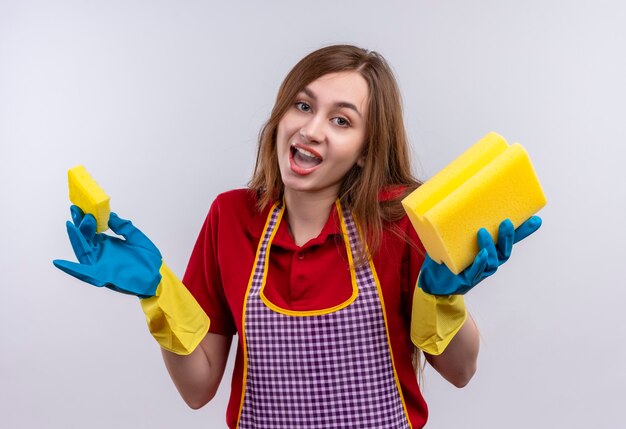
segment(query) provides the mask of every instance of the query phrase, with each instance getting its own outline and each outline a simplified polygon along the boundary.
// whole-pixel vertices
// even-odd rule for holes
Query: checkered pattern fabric
[[[342,309],[323,315],[294,316],[275,312],[264,304],[259,294],[263,283],[265,258],[269,256],[270,236],[277,223],[281,208],[279,204],[271,213],[271,217],[259,248],[258,260],[248,297],[245,318],[245,332],[247,347],[247,375],[243,405],[240,416],[239,428],[295,429],[300,428],[410,428],[395,380],[381,304],[370,264],[356,268],[358,295],[353,303]],[[342,209],[348,232],[351,252],[354,258],[360,242],[354,221],[348,209]]]

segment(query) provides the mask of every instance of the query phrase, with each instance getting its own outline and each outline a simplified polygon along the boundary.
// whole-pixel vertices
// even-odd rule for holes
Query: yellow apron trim
[[[409,415],[405,400],[397,372],[393,354],[393,350],[390,339],[388,325],[386,310],[381,286],[373,261],[370,256],[369,249],[367,249],[367,245],[364,241],[364,243],[368,257],[369,263],[376,286],[380,302],[383,315],[387,341],[390,354],[390,358],[392,365],[393,373],[398,393],[400,397],[402,405],[409,428],[413,428]],[[362,237],[360,228],[356,218],[353,213],[354,221],[358,231],[359,237]]]
[[[239,410],[236,427],[239,428],[246,390],[246,386],[248,367],[247,348],[245,330],[245,317],[247,308],[247,304],[251,286],[252,285],[258,261],[260,249],[263,243],[263,239],[269,225],[271,218],[271,214],[279,203],[277,201],[272,207],[266,220],[261,237],[258,244],[254,262],[244,298],[243,305],[241,330],[242,330],[240,337],[242,342],[243,362],[242,390]],[[282,215],[284,208],[283,206],[279,215],[279,220]],[[266,255],[266,264],[268,259]]]
[[[284,212],[284,205],[278,216],[276,226],[270,238],[266,252],[265,265],[263,275],[262,284],[260,290],[260,297],[266,306],[276,312],[284,315],[306,317],[329,314],[345,308],[354,302],[358,295],[358,289],[356,281],[356,274],[354,270],[354,266],[351,253],[350,244],[347,239],[343,239],[345,244],[350,266],[350,271],[352,287],[352,294],[346,301],[332,307],[322,309],[310,310],[292,310],[283,308],[273,303],[265,296],[264,291],[268,269],[270,249],[273,239]],[[341,222],[341,227],[344,238],[347,238],[347,229],[339,201],[337,200],[334,205],[338,211]],[[263,235],[265,235],[265,229]]]

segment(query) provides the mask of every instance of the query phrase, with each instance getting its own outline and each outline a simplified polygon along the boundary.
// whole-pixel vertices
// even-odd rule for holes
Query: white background
[[[253,169],[257,133],[271,108],[280,81],[295,62],[310,51],[331,43],[352,43],[381,52],[394,67],[403,93],[406,121],[420,178],[431,176],[491,129],[527,147],[548,197],[542,230],[517,246],[512,259],[466,298],[481,330],[482,344],[478,373],[467,388],[455,389],[428,367],[424,394],[431,408],[430,428],[622,428],[626,389],[624,245],[626,133],[626,5],[620,1],[333,1],[12,1],[0,0],[0,273],[0,425],[9,428],[223,428],[232,360],[216,400],[198,412],[185,407],[163,367],[158,347],[148,333],[136,299],[86,285],[53,268],[52,258],[74,259],[63,224],[69,218],[66,170],[83,163],[112,197],[112,209],[134,221],[154,240],[176,273],[182,274],[208,207],[218,192],[245,186]]]

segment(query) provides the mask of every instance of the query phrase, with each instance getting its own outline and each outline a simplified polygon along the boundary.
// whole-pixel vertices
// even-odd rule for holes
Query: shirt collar
[[[334,206],[330,212],[329,216],[322,230],[318,236],[308,242],[302,247],[298,247],[293,240],[287,226],[287,222],[281,222],[274,238],[273,244],[287,249],[296,250],[324,243],[329,236],[338,235],[342,235],[341,226],[341,222],[337,211]],[[262,235],[268,216],[274,202],[272,202],[260,212],[256,211],[255,215],[248,225],[248,232],[253,238],[260,239]],[[396,199],[402,197],[409,189],[403,185],[393,185],[380,190],[378,197],[379,201],[386,201]]]
[[[289,231],[288,224],[285,218],[280,223],[273,240],[272,244],[289,250],[299,250],[322,244],[331,236],[342,234],[340,219],[335,206],[333,205],[326,222],[319,235],[306,243],[302,246],[297,246],[294,241]],[[273,204],[271,204],[260,212],[257,212],[248,225],[248,233],[253,237],[257,239],[261,238],[268,217]],[[285,212],[285,216],[289,215]]]

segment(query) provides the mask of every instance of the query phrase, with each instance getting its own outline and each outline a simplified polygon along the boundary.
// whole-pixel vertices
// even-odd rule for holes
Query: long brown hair
[[[400,202],[401,198],[421,184],[411,173],[409,146],[404,125],[400,93],[393,73],[384,58],[379,53],[348,45],[332,45],[312,52],[299,61],[287,75],[281,85],[270,117],[260,132],[255,170],[249,186],[259,194],[259,209],[263,209],[269,203],[282,195],[284,188],[280,175],[276,150],[276,133],[280,120],[292,105],[298,93],[310,83],[331,72],[355,71],[361,74],[367,82],[369,90],[365,141],[363,150],[364,162],[362,167],[355,165],[344,177],[338,196],[343,204],[347,205],[358,220],[371,255],[379,248],[384,224],[395,221],[405,214]],[[403,191],[388,199],[380,199],[379,195],[382,190],[402,187]]]

